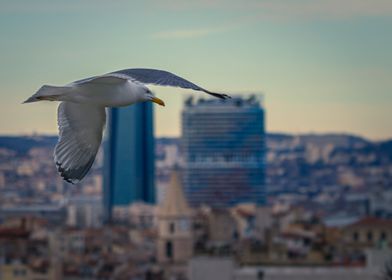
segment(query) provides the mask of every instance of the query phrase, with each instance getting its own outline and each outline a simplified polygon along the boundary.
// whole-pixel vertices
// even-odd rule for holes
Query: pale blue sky
[[[52,103],[23,105],[19,104],[43,84],[61,85],[81,78],[124,68],[151,67],[172,71],[212,90],[230,92],[264,92],[267,115],[267,130],[296,133],[315,132],[343,132],[354,133],[374,139],[384,139],[392,136],[392,0],[314,0],[234,1],[212,0],[208,1],[152,0],[145,1],[107,0],[0,0],[0,75],[1,109],[0,134],[39,133],[56,133],[56,105]],[[156,108],[156,127],[158,135],[179,135],[179,118],[184,91],[155,87],[156,94],[166,102],[166,108]]]

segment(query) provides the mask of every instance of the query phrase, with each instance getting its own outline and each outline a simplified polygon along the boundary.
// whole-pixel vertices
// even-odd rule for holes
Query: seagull
[[[209,91],[187,80],[167,71],[142,68],[136,68],[117,71],[76,81],[64,86],[43,85],[38,91],[23,103],[29,103],[41,101],[59,101],[58,115],[59,138],[54,151],[54,160],[60,175],[65,181],[74,184],[80,182],[86,175],[91,168],[102,140],[102,136],[106,120],[106,107],[122,107],[141,102],[152,102],[165,107],[164,102],[153,94],[146,84],[177,87],[201,91],[218,98],[224,99],[231,98],[228,95]]]

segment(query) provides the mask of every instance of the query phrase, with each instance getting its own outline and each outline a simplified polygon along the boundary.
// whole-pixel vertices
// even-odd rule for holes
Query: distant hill
[[[57,141],[58,137],[56,136],[0,136],[0,148],[4,148],[15,151],[19,154],[24,154],[30,149],[34,147],[43,147],[52,146],[54,147]]]
[[[386,156],[392,161],[392,140],[388,140],[388,141],[381,142],[377,144],[377,147],[380,153],[384,154]]]
[[[180,140],[180,138],[172,137],[157,137],[156,139],[156,143],[159,144],[167,145],[174,144],[179,144]]]
[[[378,153],[381,153],[387,156],[392,160],[392,139],[381,142],[373,142],[358,136],[346,134],[304,134],[296,135],[281,133],[269,133],[266,135],[267,141],[278,142],[283,142],[296,140],[306,144],[325,145],[332,144],[338,147],[344,148],[361,147],[366,147],[371,150],[377,150]],[[50,135],[51,136],[0,136],[0,148],[5,148],[16,151],[19,154],[23,154],[33,147],[54,147],[57,142],[58,137]],[[172,137],[158,137],[156,140],[158,144],[180,144],[180,138]]]
[[[366,146],[372,143],[366,139],[358,136],[347,134],[301,134],[297,135],[277,133],[268,133],[267,136],[267,141],[279,141],[277,142],[286,141],[290,141],[297,140],[298,143],[302,143],[305,145],[309,144],[318,145],[323,145],[332,144],[338,147],[353,147]]]
[[[366,146],[372,143],[364,138],[358,136],[346,134],[306,134],[304,135],[300,135],[299,138],[305,143],[309,143],[321,145],[330,144],[332,144],[336,146],[345,147],[355,147]]]
[[[295,137],[294,136],[290,134],[278,133],[268,133],[266,134],[267,140],[276,141],[284,141],[291,140]]]

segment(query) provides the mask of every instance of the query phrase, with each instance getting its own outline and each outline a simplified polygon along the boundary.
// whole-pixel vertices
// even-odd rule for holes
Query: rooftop
[[[210,106],[217,107],[234,107],[239,108],[252,107],[261,108],[260,104],[262,103],[262,95],[258,94],[250,94],[246,95],[233,95],[232,98],[224,100],[220,99],[212,98],[208,99],[200,98],[196,99],[192,97],[187,98],[184,103],[184,106],[188,108],[193,107],[212,107]]]
[[[179,171],[176,168],[172,173],[170,182],[166,196],[162,206],[159,209],[159,214],[164,217],[183,216],[190,215],[191,211],[186,200],[182,187]]]
[[[368,226],[375,227],[379,226],[380,227],[387,227],[392,229],[392,220],[388,220],[375,217],[366,217],[348,226],[349,227],[359,227],[363,226],[368,227]]]

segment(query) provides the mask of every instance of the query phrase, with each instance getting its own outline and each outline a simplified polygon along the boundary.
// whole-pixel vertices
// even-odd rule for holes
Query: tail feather
[[[22,103],[29,103],[36,102],[44,100],[53,101],[60,101],[63,94],[67,93],[69,89],[69,87],[60,87],[56,86],[44,85],[33,95]]]

